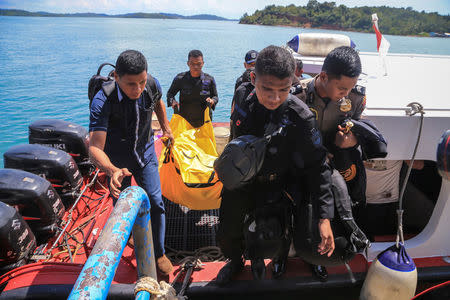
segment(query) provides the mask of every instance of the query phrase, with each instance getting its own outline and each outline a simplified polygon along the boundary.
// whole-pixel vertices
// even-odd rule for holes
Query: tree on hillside
[[[258,10],[251,15],[246,14],[240,19],[240,23],[245,24],[278,25],[303,26],[307,23],[312,27],[317,27],[334,28],[338,30],[348,30],[366,32],[372,32],[371,14],[376,13],[382,22],[380,22],[380,30],[385,34],[408,35],[414,35],[432,31],[437,32],[450,32],[450,15],[444,16],[434,13],[427,13],[423,11],[419,12],[412,9],[412,7],[402,8],[394,8],[385,6],[373,7],[365,6],[361,7],[349,8],[344,5],[336,6],[336,2],[325,2],[321,3],[316,0],[310,0],[306,6],[296,6],[293,4],[286,6],[280,6],[270,5],[262,10]]]

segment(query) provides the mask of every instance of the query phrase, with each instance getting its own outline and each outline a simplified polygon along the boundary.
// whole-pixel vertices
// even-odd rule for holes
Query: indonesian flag
[[[378,28],[378,19],[377,14],[372,14],[372,17],[373,27],[376,34],[377,42],[377,50],[381,56],[386,56],[390,46],[390,44],[384,37],[380,32]]]

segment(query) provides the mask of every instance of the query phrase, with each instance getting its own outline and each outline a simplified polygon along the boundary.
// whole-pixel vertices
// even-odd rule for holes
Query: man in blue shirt
[[[137,182],[148,194],[151,205],[151,216],[155,255],[158,268],[162,273],[167,274],[171,273],[173,267],[169,259],[164,255],[165,215],[164,204],[162,200],[158,170],[158,161],[154,150],[153,133],[151,126],[152,111],[154,109],[160,123],[163,135],[173,142],[173,138],[167,118],[164,103],[161,99],[162,92],[158,81],[147,73],[147,61],[143,54],[134,50],[126,50],[119,55],[114,73],[115,80],[104,84],[102,88],[95,96],[91,104],[89,129],[90,135],[89,151],[91,160],[96,166],[110,177],[110,190],[113,197],[118,198],[121,188],[130,185],[130,176],[133,175]]]

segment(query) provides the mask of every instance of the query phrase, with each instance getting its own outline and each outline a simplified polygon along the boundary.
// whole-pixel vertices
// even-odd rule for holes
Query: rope
[[[173,262],[180,265],[189,260],[194,261],[198,259],[204,262],[225,261],[225,258],[221,251],[219,247],[214,246],[210,246],[199,248],[194,251],[186,251],[176,250],[166,246],[166,256]]]
[[[155,300],[180,300],[187,299],[184,297],[177,297],[175,289],[170,285],[164,281],[160,281],[159,285],[155,279],[148,277],[140,277],[136,283],[134,290],[135,297],[141,291],[146,291],[152,295],[150,299]]]
[[[421,104],[417,102],[413,102],[407,105],[411,109],[406,111],[407,115],[412,116],[420,112],[420,121],[419,130],[411,161],[408,167],[407,171],[401,190],[399,200],[399,208],[397,211],[398,224],[396,240],[396,245],[398,249],[400,240],[403,246],[404,245],[403,224],[402,225],[403,213],[403,198],[404,194],[412,168],[415,158],[420,140],[422,132],[424,116],[425,113]]]
[[[189,263],[191,263],[194,267],[195,268],[201,268],[202,266],[203,265],[201,260],[197,258],[198,259],[196,259],[192,257],[187,257],[183,259],[177,264],[184,266],[183,267]]]

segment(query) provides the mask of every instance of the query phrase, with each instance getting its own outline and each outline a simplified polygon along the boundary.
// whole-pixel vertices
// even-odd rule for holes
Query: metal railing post
[[[136,257],[138,278],[149,276],[152,278],[157,279],[156,266],[153,244],[150,213],[150,205],[148,201],[142,203],[142,204],[133,228],[133,234],[135,251]],[[136,295],[135,300],[149,300],[151,295],[148,291],[139,291]]]
[[[68,299],[72,300],[77,299],[106,299],[111,284],[124,249],[130,236],[133,224],[137,223],[133,230],[138,272],[138,276],[153,276],[156,280],[156,270],[153,253],[153,249],[152,236],[150,222],[150,205],[148,197],[144,190],[139,187],[134,186],[126,189],[122,192],[114,208],[78,278],[70,294]]]

